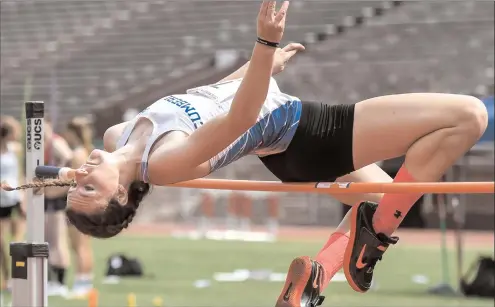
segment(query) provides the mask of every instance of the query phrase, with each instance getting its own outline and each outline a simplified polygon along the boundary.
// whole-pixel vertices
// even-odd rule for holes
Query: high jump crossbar
[[[285,183],[273,181],[259,181],[237,180],[215,179],[197,179],[188,181],[168,185],[166,186],[173,187],[225,190],[260,191],[275,192],[291,192],[333,194],[368,193],[385,193],[404,194],[411,193],[434,194],[493,194],[495,190],[495,182],[428,182],[406,183],[361,182],[324,182],[302,183]],[[36,177],[41,178],[51,178],[61,177],[71,169],[51,166],[37,166],[35,170]]]
[[[227,190],[258,191],[277,192],[292,192],[309,193],[332,194],[373,193],[386,193],[403,194],[412,193],[435,194],[493,194],[495,190],[495,182],[433,182],[399,183],[361,182],[324,182],[302,183],[285,183],[273,181],[258,181],[238,180],[216,179],[196,179],[168,185],[170,187]],[[67,168],[63,168],[51,166],[38,166],[35,170],[36,177],[41,178],[52,178],[61,177],[62,172],[66,171]]]
[[[362,193],[384,193],[405,194],[412,193],[435,194],[493,194],[495,191],[495,182],[429,182],[407,183],[353,182],[325,182],[303,183],[285,183],[273,181],[223,180],[225,179],[196,179],[194,180],[177,183],[168,186],[173,187],[210,189],[229,190],[258,191],[285,192],[318,193],[323,194],[339,194]]]

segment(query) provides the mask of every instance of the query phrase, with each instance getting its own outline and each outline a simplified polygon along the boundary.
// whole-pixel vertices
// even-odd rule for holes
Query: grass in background
[[[252,281],[233,283],[221,283],[212,281],[211,287],[200,289],[194,287],[194,281],[201,279],[211,279],[214,272],[229,272],[239,269],[269,269],[275,272],[285,273],[291,260],[298,255],[315,255],[321,244],[295,242],[257,243],[208,241],[191,241],[166,238],[158,238],[124,236],[110,240],[95,240],[95,284],[100,293],[100,306],[126,306],[128,292],[136,293],[138,306],[152,306],[153,297],[160,296],[163,300],[163,307],[197,307],[201,306],[222,307],[273,307],[283,282]],[[365,294],[355,293],[345,282],[333,282],[324,293],[327,297],[323,306],[493,306],[493,300],[436,297],[426,294],[427,289],[441,281],[441,272],[440,253],[438,248],[413,247],[398,245],[388,250],[383,263],[379,264],[375,274],[379,289]],[[108,255],[122,252],[130,257],[138,257],[142,263],[147,277],[140,279],[127,279],[116,285],[101,285]],[[59,298],[49,298],[50,306],[61,307],[87,306],[87,302],[82,300],[67,300]],[[466,251],[466,268],[481,253],[492,255],[494,251],[487,249],[483,251],[473,250]],[[429,285],[412,283],[412,277],[417,274],[424,275],[430,280]],[[452,250],[449,255],[452,283],[456,277],[454,266],[454,254]]]

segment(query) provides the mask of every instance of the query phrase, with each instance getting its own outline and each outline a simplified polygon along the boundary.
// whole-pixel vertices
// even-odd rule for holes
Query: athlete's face
[[[124,188],[119,183],[119,169],[117,163],[110,153],[99,150],[93,150],[84,165],[77,169],[75,176],[76,186],[71,188],[68,193],[68,205],[74,210],[84,212],[90,214],[100,212],[105,209],[108,203],[111,198],[121,198],[125,192]]]

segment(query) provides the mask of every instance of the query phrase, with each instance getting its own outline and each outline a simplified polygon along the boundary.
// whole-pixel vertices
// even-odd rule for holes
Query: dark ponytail
[[[108,205],[102,213],[88,214],[76,211],[69,207],[66,211],[67,217],[70,223],[76,227],[81,232],[92,237],[103,238],[110,238],[120,233],[123,229],[127,228],[132,221],[143,198],[149,193],[150,185],[141,181],[133,181],[128,190],[128,202],[124,205],[120,204],[116,199],[111,199]]]

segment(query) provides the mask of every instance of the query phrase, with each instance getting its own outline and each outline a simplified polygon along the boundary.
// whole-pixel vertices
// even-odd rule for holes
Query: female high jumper
[[[276,1],[263,1],[257,20],[257,38],[250,61],[238,70],[217,83],[188,90],[186,94],[168,96],[153,103],[132,120],[109,128],[104,135],[104,151],[94,149],[84,165],[74,172],[75,183],[58,181],[35,183],[18,187],[29,188],[47,185],[72,185],[68,195],[67,217],[80,232],[104,239],[115,236],[128,226],[151,185],[162,186],[203,177],[249,154],[258,155],[266,167],[283,182],[345,181],[350,182],[392,182],[391,178],[374,163],[387,159],[405,155],[405,162],[393,182],[429,182],[439,180],[449,167],[475,144],[487,127],[487,111],[481,101],[472,96],[434,93],[414,93],[376,97],[350,105],[335,105],[305,102],[296,97],[281,92],[272,76],[284,70],[287,61],[304,47],[299,44],[290,44],[282,49],[278,48],[283,34],[289,2],[285,0],[277,12]],[[391,236],[421,194],[334,195],[337,199],[354,207],[314,260],[307,257],[295,258],[290,267],[286,282],[275,307],[319,306],[324,298],[319,295],[342,265],[348,281],[354,290],[364,292],[369,289],[375,265],[389,245],[397,243],[397,238]]]

